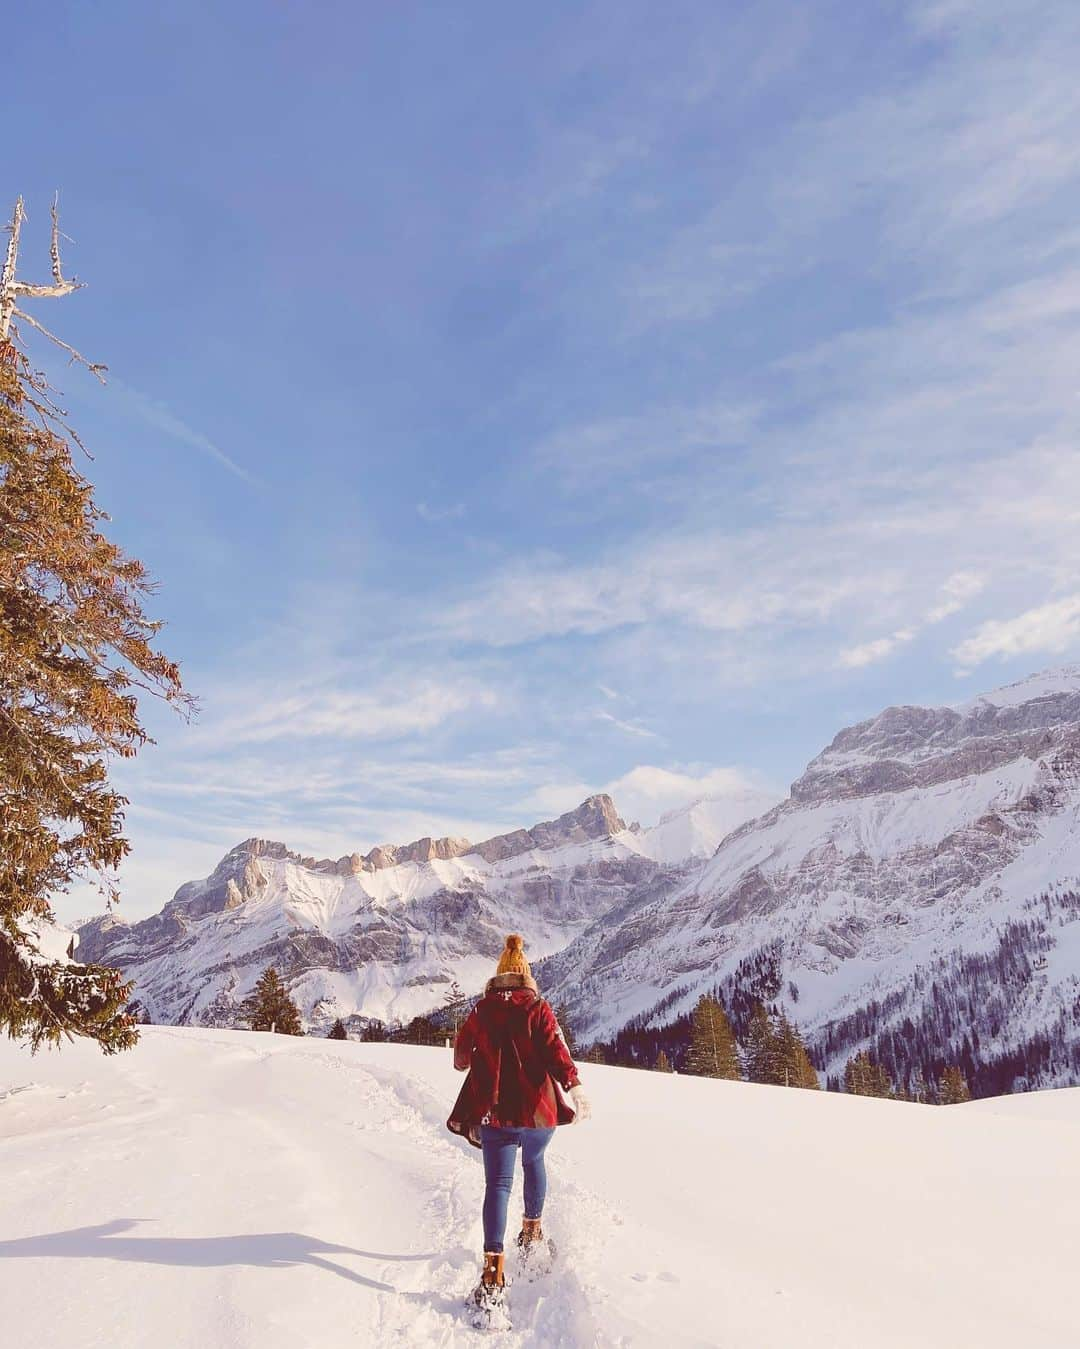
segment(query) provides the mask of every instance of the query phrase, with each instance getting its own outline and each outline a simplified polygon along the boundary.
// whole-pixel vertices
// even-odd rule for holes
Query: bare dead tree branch
[[[20,196],[16,202],[11,223],[7,228],[9,237],[3,270],[0,274],[0,341],[6,341],[16,299],[15,284],[15,273],[21,228],[25,218],[24,199]]]
[[[83,287],[81,282],[64,278],[61,258],[58,193],[52,202],[50,251],[52,280],[51,284],[39,284],[20,280],[16,273],[20,234],[26,215],[23,197],[17,199],[11,223],[8,227],[9,237],[3,270],[0,276],[0,343],[7,343],[13,318],[16,314],[84,365],[103,382],[102,373],[107,367],[89,361],[73,348],[58,338],[16,305],[18,298],[56,298],[66,296]]]
[[[15,308],[14,313],[19,319],[28,323],[58,346],[70,354],[72,361],[76,361],[84,365],[102,384],[106,382],[102,374],[109,368],[104,364],[91,362],[75,349],[47,329],[39,322],[20,308]]]
[[[50,286],[20,281],[12,276],[12,284],[15,296],[22,295],[35,298],[63,297],[82,287],[82,283],[75,280],[66,280],[62,273],[59,239],[58,193],[54,198],[51,210],[51,230],[50,253],[53,282]]]

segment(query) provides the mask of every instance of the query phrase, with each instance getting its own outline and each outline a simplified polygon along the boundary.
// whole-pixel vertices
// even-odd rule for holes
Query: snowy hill
[[[789,800],[725,837],[716,854],[661,899],[644,896],[596,924],[544,965],[545,984],[554,1000],[567,1003],[580,1035],[602,1037],[636,1016],[659,1023],[687,1009],[701,991],[719,984],[736,1008],[755,996],[781,1004],[808,1033],[821,1061],[837,1073],[853,1050],[867,1044],[900,1081],[920,1067],[931,1076],[947,1061],[961,1061],[980,1093],[1080,1081],[1080,682],[1080,667],[1068,667],[952,708],[895,707],[838,734],[793,786]]]
[[[444,1051],[199,1029],[148,1028],[138,1049],[108,1060],[85,1042],[34,1058],[0,1041],[0,1144],[6,1196],[0,1223],[0,1289],[5,1343],[44,1349],[106,1344],[112,1349],[339,1349],[494,1344],[466,1328],[462,1301],[478,1270],[482,1170],[478,1155],[441,1126],[459,1082]],[[586,1066],[594,1119],[560,1131],[549,1152],[551,1180],[545,1222],[562,1254],[548,1280],[510,1289],[516,1329],[496,1341],[506,1349],[637,1349],[732,1346],[744,1349],[1062,1348],[1080,1341],[1080,1316],[1073,1296],[1075,1215],[1080,1199],[1080,1091],[941,1108]],[[510,1221],[520,1219],[520,1176]],[[641,1165],[661,1149],[663,1166]]]

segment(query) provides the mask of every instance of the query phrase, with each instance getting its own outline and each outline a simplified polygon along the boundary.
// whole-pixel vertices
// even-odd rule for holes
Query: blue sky
[[[60,187],[69,266],[89,288],[34,312],[112,372],[106,389],[37,346],[95,459],[87,467],[119,538],[161,582],[153,606],[203,712],[192,727],[148,708],[158,743],[120,776],[130,795],[126,913],[146,914],[250,833],[324,856],[435,832],[477,836],[551,815],[602,787],[645,822],[684,799],[751,780],[783,788],[838,729],[893,702],[951,702],[1080,652],[1080,7],[1051,0],[777,4],[199,4],[60,4],[21,15],[7,63],[7,189],[28,199],[23,272],[46,274],[48,201]]]

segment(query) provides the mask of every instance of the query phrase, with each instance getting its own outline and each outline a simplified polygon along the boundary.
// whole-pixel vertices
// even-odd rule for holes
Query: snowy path
[[[1080,1341],[1080,1320],[1071,1301],[1076,1212],[1080,1210],[1080,1091],[945,1111],[615,1070],[587,1070],[597,1117],[585,1127],[561,1130],[552,1148],[547,1226],[560,1244],[560,1260],[549,1278],[513,1287],[514,1332],[483,1338],[469,1328],[462,1301],[478,1272],[482,1173],[476,1153],[442,1127],[458,1081],[445,1051],[151,1027],[136,1052],[107,1060],[85,1044],[35,1059],[0,1041],[0,1305],[6,1309],[4,1342],[46,1349],[343,1349],[347,1346],[723,1346],[727,1349],[876,1349],[941,1345],[1063,1347]]]

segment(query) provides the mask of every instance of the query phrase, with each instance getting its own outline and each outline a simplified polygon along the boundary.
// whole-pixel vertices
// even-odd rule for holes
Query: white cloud
[[[837,661],[842,668],[859,668],[880,661],[894,652],[899,645],[910,640],[914,634],[908,630],[867,642],[842,650]]]
[[[958,612],[972,599],[982,592],[985,586],[985,577],[974,572],[962,571],[956,573],[947,580],[942,588],[942,599],[928,611],[926,621],[930,624],[936,624]]]
[[[573,809],[589,796],[599,791],[609,794],[625,820],[650,826],[666,813],[705,798],[742,797],[769,791],[741,769],[729,767],[675,769],[651,765],[639,765],[615,779],[600,785],[571,780],[539,787],[520,803],[519,809],[527,815],[554,817]]]
[[[696,771],[665,768],[654,765],[640,765],[610,783],[604,788],[611,796],[625,819],[639,821],[646,826],[654,823],[665,813],[704,798],[741,797],[764,789],[740,769],[732,767],[707,768]]]
[[[595,719],[607,722],[613,725],[619,730],[630,735],[642,738],[659,739],[658,733],[638,724],[618,718],[605,711],[596,711]]]
[[[1080,594],[1030,609],[1010,619],[987,621],[952,651],[961,672],[965,672],[993,657],[1005,658],[1030,653],[1061,653],[1080,643]]]
[[[837,661],[841,668],[859,668],[881,661],[894,653],[897,649],[913,640],[924,627],[937,624],[961,610],[970,600],[981,592],[985,583],[982,576],[972,572],[958,572],[948,578],[941,588],[941,599],[929,609],[922,621],[884,636],[842,650]]]
[[[452,682],[422,681],[411,686],[352,691],[336,687],[301,687],[291,694],[271,695],[259,701],[255,690],[247,701],[255,705],[200,726],[199,739],[219,747],[292,739],[332,736],[342,740],[393,739],[429,731],[469,708],[493,708],[499,699],[494,691],[467,680]]]
[[[438,505],[431,505],[426,502],[422,501],[417,503],[416,510],[419,517],[429,523],[436,523],[461,518],[465,515],[466,509],[464,502],[449,503]]]

